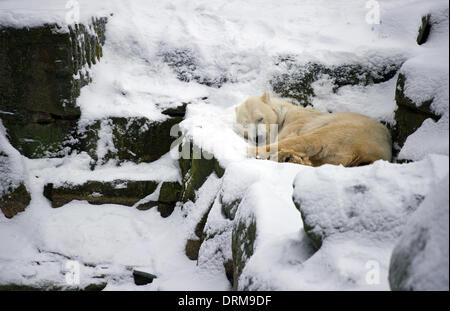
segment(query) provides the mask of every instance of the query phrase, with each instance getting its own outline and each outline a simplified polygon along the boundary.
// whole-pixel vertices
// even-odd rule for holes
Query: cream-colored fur
[[[249,147],[249,154],[253,154],[263,159],[269,159],[281,162],[292,162],[306,165],[317,166],[324,164],[329,164],[349,166],[357,166],[371,163],[381,159],[390,161],[392,148],[390,133],[384,125],[370,118],[359,114],[348,112],[326,113],[293,105],[279,99],[273,98],[267,92],[262,96],[252,97],[236,108],[236,125],[240,133],[254,143],[258,143],[258,147]],[[253,124],[259,124],[258,131],[252,133],[247,130]],[[278,124],[278,134],[271,130],[270,124]],[[264,136],[268,137],[266,141],[275,143],[265,145]]]

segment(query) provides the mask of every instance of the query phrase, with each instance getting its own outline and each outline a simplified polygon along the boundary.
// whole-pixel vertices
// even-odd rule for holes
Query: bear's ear
[[[262,96],[261,99],[264,103],[269,104],[270,102],[270,96],[269,92],[266,91]]]

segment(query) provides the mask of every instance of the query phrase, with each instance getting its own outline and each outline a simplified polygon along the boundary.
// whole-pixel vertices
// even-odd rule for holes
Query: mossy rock
[[[174,210],[176,203],[180,201],[181,197],[181,187],[180,183],[176,182],[163,182],[161,186],[159,196],[157,201],[151,201],[141,204],[136,208],[139,210],[147,210],[156,207],[160,213],[162,218],[166,218],[170,216]]]
[[[82,291],[101,291],[107,286],[107,282],[103,282],[99,283],[96,283],[90,284],[82,289]]]
[[[234,269],[233,260],[228,260],[223,263],[223,264],[225,271],[226,276],[228,280],[233,287],[234,283]]]
[[[212,155],[206,152],[190,141],[188,141],[180,145],[181,156],[179,160],[179,163],[182,174],[182,201],[186,202],[190,200],[195,202],[195,193],[203,184],[212,173],[215,173],[219,178],[223,176],[224,170],[220,165],[216,158]]]
[[[18,187],[10,191],[3,195],[0,199],[0,208],[3,213],[7,218],[11,218],[19,213],[24,211],[31,201],[31,197],[24,184],[22,182]]]
[[[422,124],[425,120],[430,118],[437,122],[441,117],[432,111],[431,106],[433,99],[417,104],[405,95],[405,88],[406,78],[404,74],[399,74],[396,88],[395,99],[397,104],[397,108],[395,112],[395,125],[392,132],[393,140],[394,144],[400,148],[403,146],[408,136],[414,133]]]
[[[187,257],[191,260],[197,260],[198,258],[199,252],[202,242],[201,240],[195,239],[188,239],[186,244],[185,251]]]
[[[159,203],[156,201],[151,201],[144,203],[139,205],[139,206],[136,207],[138,210],[145,211],[150,209],[156,206],[158,206]]]
[[[107,282],[93,283],[88,285],[83,288],[77,287],[69,287],[51,283],[49,282],[41,285],[31,285],[15,284],[13,283],[0,285],[0,291],[101,291],[107,286]]]
[[[170,216],[173,212],[176,204],[174,203],[166,204],[168,203],[161,203],[159,202],[157,206],[157,209],[161,216],[161,217],[166,218]]]
[[[152,122],[145,118],[135,118],[131,119],[123,118],[111,118],[114,125],[113,130],[113,139],[114,145],[118,152],[111,157],[117,157],[120,161],[125,160],[132,161],[137,163],[142,162],[151,162],[156,160],[169,151],[172,143],[176,138],[170,136],[170,131],[172,127],[182,121],[182,117],[174,117],[162,122]]]
[[[208,217],[211,211],[214,204],[214,200],[213,200],[207,210],[203,215],[199,222],[197,224],[194,231],[195,235],[203,242],[206,237],[206,235],[204,231]]]
[[[230,220],[234,220],[240,203],[241,203],[241,199],[237,199],[229,203],[223,202],[222,196],[220,197],[222,208],[222,212],[225,217]]]
[[[205,70],[194,50],[187,48],[173,48],[173,49],[162,51],[160,55],[162,59],[174,72],[179,80],[185,82],[189,82],[194,81],[200,84],[207,85],[205,86],[220,88],[225,83],[229,81],[229,79],[226,73],[215,75],[211,75],[210,71]]]
[[[44,196],[51,201],[53,207],[55,208],[60,207],[74,200],[85,200],[92,204],[117,204],[121,205],[132,206],[139,201],[152,193],[156,190],[158,183],[154,181],[139,181],[115,180],[110,182],[94,181],[88,181],[85,183],[80,185],[66,184],[55,188],[53,184],[44,185]]]
[[[399,247],[395,248],[392,254],[389,269],[389,282],[391,290],[396,291],[410,291],[414,290],[414,286],[408,283],[413,273],[414,261],[424,250],[427,243],[429,232],[423,228],[419,228],[412,233],[414,234],[408,247]]]
[[[214,200],[210,205],[207,210],[203,215],[200,220],[197,224],[194,230],[194,234],[196,235],[197,239],[189,239],[186,244],[185,248],[185,252],[187,257],[192,260],[197,260],[199,255],[200,248],[202,244],[207,237],[206,233],[204,231],[209,214],[213,206],[214,202]]]
[[[2,48],[0,52],[0,110],[4,111],[1,116],[12,145],[24,155],[30,158],[36,158],[48,156],[63,156],[73,140],[77,127],[77,122],[80,116],[80,109],[75,103],[80,94],[80,89],[91,81],[89,75],[83,70],[85,65],[90,67],[100,59],[107,19],[103,18],[92,19],[91,25],[77,25],[64,32],[57,24],[47,24],[42,26],[21,28],[0,27],[0,44]]]
[[[158,201],[162,203],[175,203],[179,201],[181,193],[181,184],[177,182],[164,182],[161,187],[159,196]]]
[[[337,91],[340,88],[347,85],[360,85],[365,86],[373,84],[385,82],[393,78],[402,65],[400,61],[395,61],[387,65],[377,66],[358,64],[345,64],[333,66],[324,65],[319,63],[309,62],[302,64],[297,61],[294,56],[287,55],[278,57],[275,62],[276,65],[283,69],[273,76],[270,82],[274,92],[282,97],[294,99],[298,104],[305,106],[311,105],[312,99],[315,95],[312,84],[321,78],[322,76],[327,75],[334,83],[333,91]]]
[[[419,29],[418,34],[416,41],[418,45],[421,45],[427,42],[429,36],[432,28],[431,20],[431,16],[432,15],[428,14],[424,16],[423,16],[421,21],[421,25]]]
[[[255,244],[257,232],[256,220],[254,218],[248,223],[247,219],[238,220],[234,225],[232,235],[232,249],[233,271],[233,289],[238,291],[239,287],[239,278],[247,262],[254,253]]]
[[[299,203],[295,200],[294,199],[294,203],[297,208],[300,212],[303,223],[303,228],[305,232],[311,243],[316,250],[320,249],[325,238],[325,234],[321,231],[320,230],[316,230],[317,228],[309,223],[308,218],[301,208],[301,203]]]
[[[79,144],[77,148],[81,151],[86,151],[95,161],[106,162],[111,159],[115,159],[119,162],[130,161],[137,163],[146,162],[152,162],[158,159],[163,155],[170,151],[172,144],[177,138],[170,135],[172,128],[178,124],[183,120],[186,108],[186,103],[177,107],[166,110],[162,113],[168,116],[167,120],[155,122],[143,117],[137,117],[125,118],[113,117],[102,120],[96,120],[80,127],[78,132]],[[111,128],[114,148],[105,154],[102,159],[98,159],[97,150],[99,135],[102,126],[107,126]]]

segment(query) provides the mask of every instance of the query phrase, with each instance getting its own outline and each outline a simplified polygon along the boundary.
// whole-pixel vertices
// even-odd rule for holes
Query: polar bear
[[[236,115],[236,127],[239,133],[257,146],[248,148],[248,153],[263,159],[268,159],[280,162],[290,162],[312,166],[318,166],[326,164],[342,165],[348,167],[364,165],[379,160],[391,161],[392,153],[392,144],[390,132],[384,125],[368,117],[358,114],[349,112],[327,113],[294,105],[276,98],[271,98],[268,92],[261,96],[251,97],[235,109]]]

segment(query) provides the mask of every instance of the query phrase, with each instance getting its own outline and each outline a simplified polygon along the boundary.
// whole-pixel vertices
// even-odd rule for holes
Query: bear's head
[[[281,120],[285,118],[282,115],[283,113],[278,106],[273,103],[268,92],[266,92],[261,96],[255,96],[248,99],[242,104],[235,108],[236,120],[236,129],[239,134],[243,136],[251,142],[257,145],[263,145],[275,142],[278,132]]]

